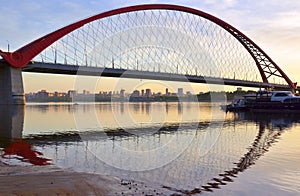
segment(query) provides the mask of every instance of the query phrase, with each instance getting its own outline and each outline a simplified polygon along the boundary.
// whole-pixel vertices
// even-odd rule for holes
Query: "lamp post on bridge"
[[[7,41],[6,39],[7,43],[7,49],[9,53],[10,51],[10,47],[8,39]]]

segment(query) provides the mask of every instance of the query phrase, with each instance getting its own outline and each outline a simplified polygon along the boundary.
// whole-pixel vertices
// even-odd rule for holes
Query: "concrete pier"
[[[0,105],[24,105],[25,103],[25,96],[23,87],[22,74],[22,70],[4,64],[0,64]]]

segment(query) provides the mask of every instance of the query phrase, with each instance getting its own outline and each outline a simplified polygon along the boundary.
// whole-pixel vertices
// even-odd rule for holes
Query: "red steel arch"
[[[296,83],[293,83],[289,78],[271,58],[257,45],[249,38],[237,29],[232,26],[224,21],[216,17],[202,11],[187,7],[177,5],[163,4],[146,4],[144,5],[138,5],[126,7],[121,8],[101,13],[66,26],[42,37],[22,47],[14,52],[4,52],[0,50],[0,55],[12,66],[18,68],[22,68],[26,66],[32,59],[49,46],[53,43],[69,33],[83,26],[88,23],[107,17],[124,13],[136,11],[156,9],[173,10],[185,12],[197,15],[206,19],[220,26],[227,31],[239,41],[243,45],[253,58],[261,75],[263,83],[269,83],[268,78],[273,75],[284,78],[291,88],[296,89]]]

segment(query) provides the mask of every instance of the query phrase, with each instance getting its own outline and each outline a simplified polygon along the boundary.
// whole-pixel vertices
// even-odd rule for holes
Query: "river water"
[[[176,103],[120,103],[115,103],[58,103],[28,104],[24,107],[10,108],[0,108],[2,162],[13,165],[27,165],[34,164],[41,165],[52,164],[64,169],[70,169],[75,171],[109,175],[115,176],[127,182],[132,180],[160,188],[164,194],[175,194],[252,195],[300,195],[300,115],[293,114],[243,113],[226,113],[220,109],[220,103],[196,103],[192,102]],[[32,160],[24,155],[12,156],[7,156],[8,149],[16,148],[19,141],[14,138],[21,138],[24,143],[31,144],[40,155]]]

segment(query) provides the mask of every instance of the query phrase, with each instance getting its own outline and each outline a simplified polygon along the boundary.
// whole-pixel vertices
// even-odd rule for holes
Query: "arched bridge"
[[[21,71],[48,73],[96,75],[120,77],[154,79],[232,85],[254,87],[270,87],[296,90],[297,87],[272,59],[256,44],[239,30],[222,20],[202,11],[182,6],[162,4],[149,4],[121,8],[101,13],[74,23],[42,37],[28,44],[13,52],[0,51],[2,57],[0,75],[1,82],[0,86],[2,97],[0,103],[22,103],[23,89]]]

